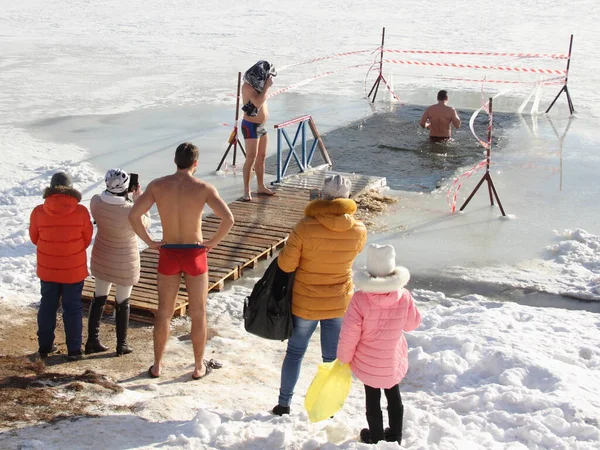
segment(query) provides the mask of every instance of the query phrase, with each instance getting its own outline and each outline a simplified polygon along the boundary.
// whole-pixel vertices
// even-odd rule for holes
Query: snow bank
[[[578,229],[571,230],[567,229],[561,232],[555,231],[558,242],[549,246],[545,249],[546,259],[536,259],[523,262],[516,266],[507,266],[476,268],[455,267],[451,272],[457,275],[464,280],[485,284],[495,284],[576,298],[586,300],[600,301],[600,237],[588,233],[584,230]]]

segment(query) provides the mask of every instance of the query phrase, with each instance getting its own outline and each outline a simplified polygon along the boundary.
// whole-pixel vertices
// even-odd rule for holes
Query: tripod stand
[[[570,66],[573,40],[573,35],[571,35],[570,40],[569,50],[566,71],[565,77],[564,84],[550,105],[545,112],[548,113],[551,109],[557,100],[563,92],[566,94],[568,106],[570,111],[571,116],[575,112],[574,107],[568,88],[567,84],[568,80],[568,74]]]
[[[490,96],[489,101],[489,114],[488,137],[486,161],[486,169],[485,173],[475,188],[464,203],[460,208],[462,212],[484,182],[487,181],[489,197],[491,205],[494,206],[494,197],[498,203],[498,205],[503,216],[506,216],[505,212],[502,205],[496,190],[489,170],[490,166],[492,139],[493,116],[492,109],[492,99]]]
[[[238,144],[245,158],[246,154],[242,143],[239,139],[238,130],[239,110],[241,83],[241,72],[238,72],[238,77],[237,94],[236,103],[235,124],[232,132],[228,140],[229,144],[216,170],[216,172],[220,170],[231,148],[233,147],[233,165],[236,166],[237,151]]]
[[[379,73],[367,97],[371,100],[371,94],[373,94],[372,103],[376,102],[375,101],[379,86],[382,80],[385,84],[385,80],[383,77],[382,73],[383,55],[384,51],[385,31],[385,26],[382,32],[382,39],[380,52]]]

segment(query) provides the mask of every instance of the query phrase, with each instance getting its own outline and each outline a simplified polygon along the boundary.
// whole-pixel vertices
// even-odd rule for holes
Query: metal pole
[[[491,96],[489,99],[489,114],[488,137],[487,160],[486,171],[489,173],[491,152],[492,140],[493,115],[493,99]]]
[[[239,112],[240,108],[239,103],[240,105],[241,83],[241,72],[238,72],[237,90],[236,101],[236,106],[235,119],[234,130],[235,134],[234,141],[233,164],[235,167],[236,163],[237,150],[237,146],[238,136],[237,138],[238,128]]]
[[[565,90],[567,97],[568,102],[571,115],[574,113],[574,106],[571,99],[567,84],[570,66],[572,50],[573,38],[573,34],[571,34],[569,48],[567,64],[565,79]]]
[[[383,27],[382,34],[382,39],[380,53],[380,59],[379,72],[379,76],[382,76],[382,67],[384,51],[385,33],[385,27]]]
[[[281,182],[282,178],[281,167],[281,133],[282,129],[277,129],[277,178],[276,182],[278,183]]]
[[[550,105],[545,112],[547,115],[559,97],[564,91],[566,93],[569,110],[571,115],[575,112],[574,108],[567,85],[568,81],[568,74],[569,74],[571,58],[573,41],[574,35],[571,33],[568,55],[564,84],[563,86]]]
[[[565,83],[564,83],[566,86],[568,79],[568,75],[570,67],[571,57],[572,50],[573,40],[574,35],[572,33],[570,37],[570,42],[569,47],[567,65],[565,79]]]
[[[306,145],[306,131],[305,124],[306,126],[306,121],[304,121],[300,124],[302,128],[301,130],[302,148],[302,160],[303,170],[304,172],[307,168],[307,164]]]
[[[489,99],[489,114],[488,137],[487,156],[486,169],[486,173],[488,181],[488,191],[490,199],[490,202],[493,207],[494,201],[492,193],[491,179],[489,176],[490,163],[491,155],[492,139],[493,119],[493,99],[491,96]]]
[[[492,107],[493,98],[489,97],[489,117],[488,140],[486,163],[486,171],[474,189],[460,208],[462,212],[474,196],[485,180],[487,182],[491,205],[494,206],[494,197],[498,203],[498,205],[503,216],[506,216],[505,212],[498,195],[493,182],[490,172],[489,173],[491,154],[493,119],[493,105]]]

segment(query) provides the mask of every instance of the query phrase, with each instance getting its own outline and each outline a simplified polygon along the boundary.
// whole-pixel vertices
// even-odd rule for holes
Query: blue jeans
[[[50,351],[54,343],[57,311],[59,306],[59,302],[62,301],[63,315],[63,322],[65,331],[67,347],[70,352],[80,351],[82,343],[82,303],[81,299],[83,286],[84,282],[70,284],[66,284],[53,282],[46,282],[41,280],[41,302],[37,317],[38,327],[38,342],[40,351]]]
[[[321,349],[323,362],[330,362],[336,360],[338,341],[343,318],[338,318],[322,320],[306,320],[293,315],[293,324],[294,326],[292,334],[288,341],[287,351],[282,366],[280,392],[278,403],[281,406],[290,406],[294,389],[299,377],[302,361],[308,346],[311,337],[320,321],[321,329]]]

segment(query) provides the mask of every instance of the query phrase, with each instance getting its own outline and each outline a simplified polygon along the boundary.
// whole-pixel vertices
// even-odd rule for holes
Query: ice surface
[[[279,66],[344,51],[377,48],[382,26],[387,26],[387,48],[548,52],[566,52],[570,32],[576,32],[569,87],[578,113],[569,126],[564,99],[559,100],[550,118],[528,116],[507,134],[493,154],[491,175],[510,220],[500,220],[498,207],[489,207],[486,189],[480,191],[463,213],[451,215],[446,200],[451,178],[432,193],[395,192],[401,198],[395,210],[383,218],[380,231],[370,234],[370,242],[393,242],[400,262],[412,271],[411,285],[423,314],[423,325],[408,337],[411,369],[401,387],[406,408],[403,447],[414,449],[597,449],[600,444],[598,429],[600,356],[599,317],[572,298],[598,300],[598,238],[600,231],[597,175],[599,168],[597,122],[600,115],[598,29],[594,1],[582,0],[575,5],[547,0],[532,2],[443,1],[433,6],[415,2],[259,2],[247,3],[185,0],[171,4],[155,0],[107,1],[83,6],[61,1],[27,0],[0,4],[0,156],[0,298],[12,304],[28,305],[38,301],[34,247],[26,236],[29,214],[55,170],[69,170],[86,201],[99,191],[104,171],[113,165],[141,174],[142,183],[169,172],[175,145],[187,139],[200,144],[202,163],[198,175],[215,184],[228,202],[241,194],[241,171],[213,175],[232,127],[236,74],[263,57]],[[210,321],[220,332],[209,344],[226,366],[219,383],[199,385],[157,384],[141,380],[124,383],[125,392],[113,400],[133,412],[27,427],[0,435],[0,448],[62,449],[91,448],[101,442],[109,448],[330,449],[368,449],[358,442],[358,432],[365,426],[363,388],[355,381],[346,406],[333,420],[311,425],[302,409],[303,397],[320,360],[316,336],[306,357],[289,418],[266,413],[275,404],[285,344],[267,342],[244,333],[240,307],[254,280],[244,279],[209,300]],[[271,100],[271,125],[309,112],[323,133],[372,114],[366,100],[363,68],[321,78]],[[503,88],[491,83],[475,84],[450,78],[501,78],[496,72],[425,71],[393,65],[394,89],[407,104],[429,104],[440,87],[449,88],[453,106],[471,110]],[[283,70],[275,80],[280,88],[357,61],[343,58]],[[530,90],[523,88],[498,99],[498,110],[513,112]],[[498,58],[489,64],[563,67],[563,62]],[[169,342],[169,355],[176,361],[190,358],[190,343]],[[544,86],[540,106],[547,106],[560,86]],[[556,294],[569,295],[553,308],[534,307]],[[459,192],[459,206],[482,174],[476,173]],[[394,444],[379,443],[378,449],[397,448]],[[155,216],[152,233],[161,232]]]

